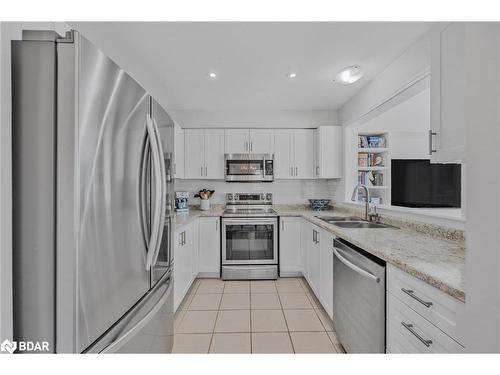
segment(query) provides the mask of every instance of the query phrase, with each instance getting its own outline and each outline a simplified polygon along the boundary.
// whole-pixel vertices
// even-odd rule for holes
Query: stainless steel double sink
[[[332,224],[342,228],[351,228],[355,229],[370,228],[374,228],[397,229],[399,228],[386,224],[369,222],[361,219],[357,217],[352,217],[330,216],[315,216],[318,218],[330,224]]]

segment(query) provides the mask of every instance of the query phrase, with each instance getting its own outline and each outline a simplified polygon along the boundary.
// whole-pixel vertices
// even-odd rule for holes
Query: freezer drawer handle
[[[345,258],[341,255],[336,247],[333,247],[333,251],[335,255],[339,260],[340,261],[349,268],[359,274],[369,279],[378,283],[380,282],[380,278],[376,276],[371,273],[366,271],[358,266],[350,262]]]
[[[430,308],[433,304],[432,302],[428,302],[423,300],[419,297],[415,295],[413,290],[405,289],[406,288],[401,288],[401,292],[402,291],[417,301],[423,305],[428,308]]]
[[[136,333],[146,326],[162,307],[165,303],[171,293],[173,283],[172,285],[171,281],[169,286],[160,299],[151,309],[140,321],[124,334],[104,348],[100,353],[113,353],[122,347],[134,337]]]
[[[431,347],[429,346],[433,343],[432,340],[425,339],[416,332],[413,328],[413,324],[405,323],[406,322],[401,322],[402,325],[410,332],[427,347]]]

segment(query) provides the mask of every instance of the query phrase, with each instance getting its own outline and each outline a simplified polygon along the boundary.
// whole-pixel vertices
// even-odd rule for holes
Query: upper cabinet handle
[[[429,130],[429,155],[433,155],[431,154],[437,152],[437,150],[433,148],[433,136],[437,135],[437,133],[432,131],[433,130]]]

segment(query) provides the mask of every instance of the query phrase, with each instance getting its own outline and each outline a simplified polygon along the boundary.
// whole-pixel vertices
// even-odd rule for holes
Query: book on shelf
[[[384,166],[383,165],[383,159],[381,155],[380,154],[370,153],[358,153],[358,167]]]
[[[374,186],[383,186],[383,174],[379,172],[369,171],[359,171],[358,174],[358,183],[365,185],[369,187]]]
[[[386,140],[385,136],[381,135],[358,135],[358,148],[385,148],[386,146]]]
[[[361,167],[367,167],[368,165],[368,154],[364,153],[359,153],[358,156],[358,166]]]

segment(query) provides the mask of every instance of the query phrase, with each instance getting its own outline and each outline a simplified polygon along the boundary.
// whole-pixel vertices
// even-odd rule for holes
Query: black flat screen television
[[[421,159],[393,159],[391,162],[391,204],[395,206],[414,207],[430,207],[461,208],[461,164],[431,164],[429,160]]]

